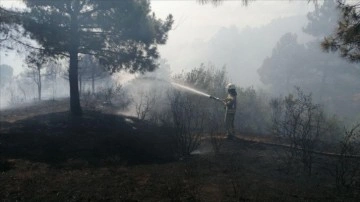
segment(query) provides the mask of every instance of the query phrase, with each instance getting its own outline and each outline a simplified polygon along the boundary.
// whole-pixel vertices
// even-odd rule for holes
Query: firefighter
[[[234,123],[236,108],[237,101],[236,98],[237,94],[236,89],[234,84],[230,83],[226,86],[226,87],[228,94],[228,96],[224,99],[222,100],[224,104],[226,109],[225,116],[225,123],[227,135],[228,140],[229,139],[233,139],[235,134]]]

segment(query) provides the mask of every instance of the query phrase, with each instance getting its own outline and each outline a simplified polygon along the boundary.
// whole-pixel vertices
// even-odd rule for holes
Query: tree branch
[[[22,45],[28,48],[29,48],[37,50],[46,51],[46,49],[42,48],[35,47],[29,44],[23,42],[19,40],[12,37],[10,38],[17,43]],[[58,52],[56,52],[56,54],[61,55],[67,57],[68,57],[70,56],[64,53]]]

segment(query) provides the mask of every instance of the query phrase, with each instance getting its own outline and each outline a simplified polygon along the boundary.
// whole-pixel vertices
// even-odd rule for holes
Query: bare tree
[[[223,125],[222,122],[219,122],[217,113],[211,113],[207,118],[207,127],[210,135],[210,139],[213,151],[215,154],[219,154],[221,151],[222,146],[224,142],[224,132],[220,130],[224,127],[221,126]]]
[[[38,90],[38,100],[41,100],[42,82],[42,74],[41,70],[44,68],[44,64],[48,63],[51,60],[47,57],[43,55],[41,52],[33,51],[27,56],[26,61],[27,64],[30,69],[30,71],[28,71],[28,75],[33,81],[37,86]]]
[[[11,105],[15,105],[21,103],[23,100],[24,99],[20,97],[17,93],[16,83],[17,83],[15,79],[14,79],[10,81],[9,85],[6,86],[5,90],[8,94],[9,99],[8,100],[8,104]]]
[[[173,120],[173,124],[175,129],[175,136],[177,143],[178,150],[179,154],[185,156],[190,155],[192,151],[196,150],[199,146],[201,142],[201,137],[204,131],[205,125],[205,121],[206,113],[201,107],[201,99],[197,99],[200,97],[195,97],[178,91],[174,91],[169,94],[170,106]]]
[[[83,55],[79,61],[79,73],[78,71],[79,86],[80,94],[83,90],[83,87],[86,81],[87,82],[91,82],[91,90],[92,94],[95,94],[96,85],[95,85],[97,80],[105,78],[110,76],[110,74],[102,68],[98,60],[94,56],[88,55]]]
[[[113,105],[116,104],[116,106],[121,108],[123,109],[127,107],[131,104],[132,100],[131,95],[130,97],[128,93],[125,88],[124,90],[124,86],[118,83],[114,83],[116,84],[111,84],[110,86],[103,89],[101,93],[96,94],[97,97],[101,96],[99,97],[102,99],[103,99],[105,104]]]
[[[154,107],[156,102],[156,92],[149,92],[151,91],[146,92],[140,91],[139,96],[140,96],[138,100],[139,101],[135,101],[135,106],[137,117],[138,118],[141,120],[145,120],[145,118],[149,115],[151,111]]]
[[[53,99],[55,99],[57,87],[57,80],[59,76],[61,73],[61,68],[59,64],[57,62],[53,61],[49,61],[46,69],[45,78],[49,81],[51,82],[52,86],[52,93]]]
[[[295,97],[291,94],[283,99],[278,99],[272,100],[270,104],[273,110],[273,126],[272,131],[283,143],[287,144],[289,148],[289,152],[285,153],[285,161],[289,169],[295,161],[298,160],[302,161],[304,171],[306,171],[311,176],[314,150],[321,134],[325,132],[325,119],[321,106],[312,103],[311,94],[307,95],[297,87],[296,89],[297,93],[297,97]]]
[[[359,148],[360,144],[360,124],[357,124],[349,130],[345,130],[345,134],[343,138],[340,142],[340,151],[337,160],[335,173],[336,185],[337,189],[342,192],[347,191],[352,192],[360,188],[360,163],[359,156],[360,152]]]
[[[33,95],[34,94],[33,83],[29,77],[26,74],[22,73],[18,75],[17,75],[10,80],[3,88],[0,92],[2,100],[7,100],[9,106],[14,105],[22,103],[27,101],[29,95]]]

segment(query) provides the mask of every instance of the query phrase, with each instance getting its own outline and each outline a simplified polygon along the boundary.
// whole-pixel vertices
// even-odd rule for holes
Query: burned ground
[[[327,156],[315,155],[314,173],[311,177],[301,172],[284,172],[277,156],[287,149],[263,142],[268,138],[260,138],[249,140],[249,136],[239,135],[234,141],[223,140],[221,152],[216,155],[212,152],[209,139],[205,137],[199,150],[189,157],[177,159],[174,149],[175,145],[171,136],[173,132],[171,128],[161,127],[129,117],[108,113],[112,110],[85,110],[82,118],[72,118],[67,110],[66,101],[49,101],[39,104],[1,111],[1,125],[0,148],[1,155],[0,198],[4,201],[305,201],[321,201],[355,199],[335,192],[334,180],[331,176],[333,159]]]

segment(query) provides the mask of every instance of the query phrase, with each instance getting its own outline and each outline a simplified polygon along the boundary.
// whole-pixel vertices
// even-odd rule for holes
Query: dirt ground
[[[311,176],[297,170],[289,172],[284,171],[278,157],[287,148],[265,143],[270,137],[238,134],[235,140],[220,139],[222,146],[219,154],[214,155],[209,139],[204,138],[200,148],[191,157],[177,158],[174,152],[175,144],[171,135],[173,132],[171,128],[160,127],[132,118],[98,110],[94,111],[85,110],[82,118],[74,118],[69,115],[67,101],[46,101],[41,103],[0,111],[0,201],[343,201],[356,199],[337,192],[334,185],[335,180],[330,174],[333,160],[326,156],[316,155],[314,161],[314,170]]]

